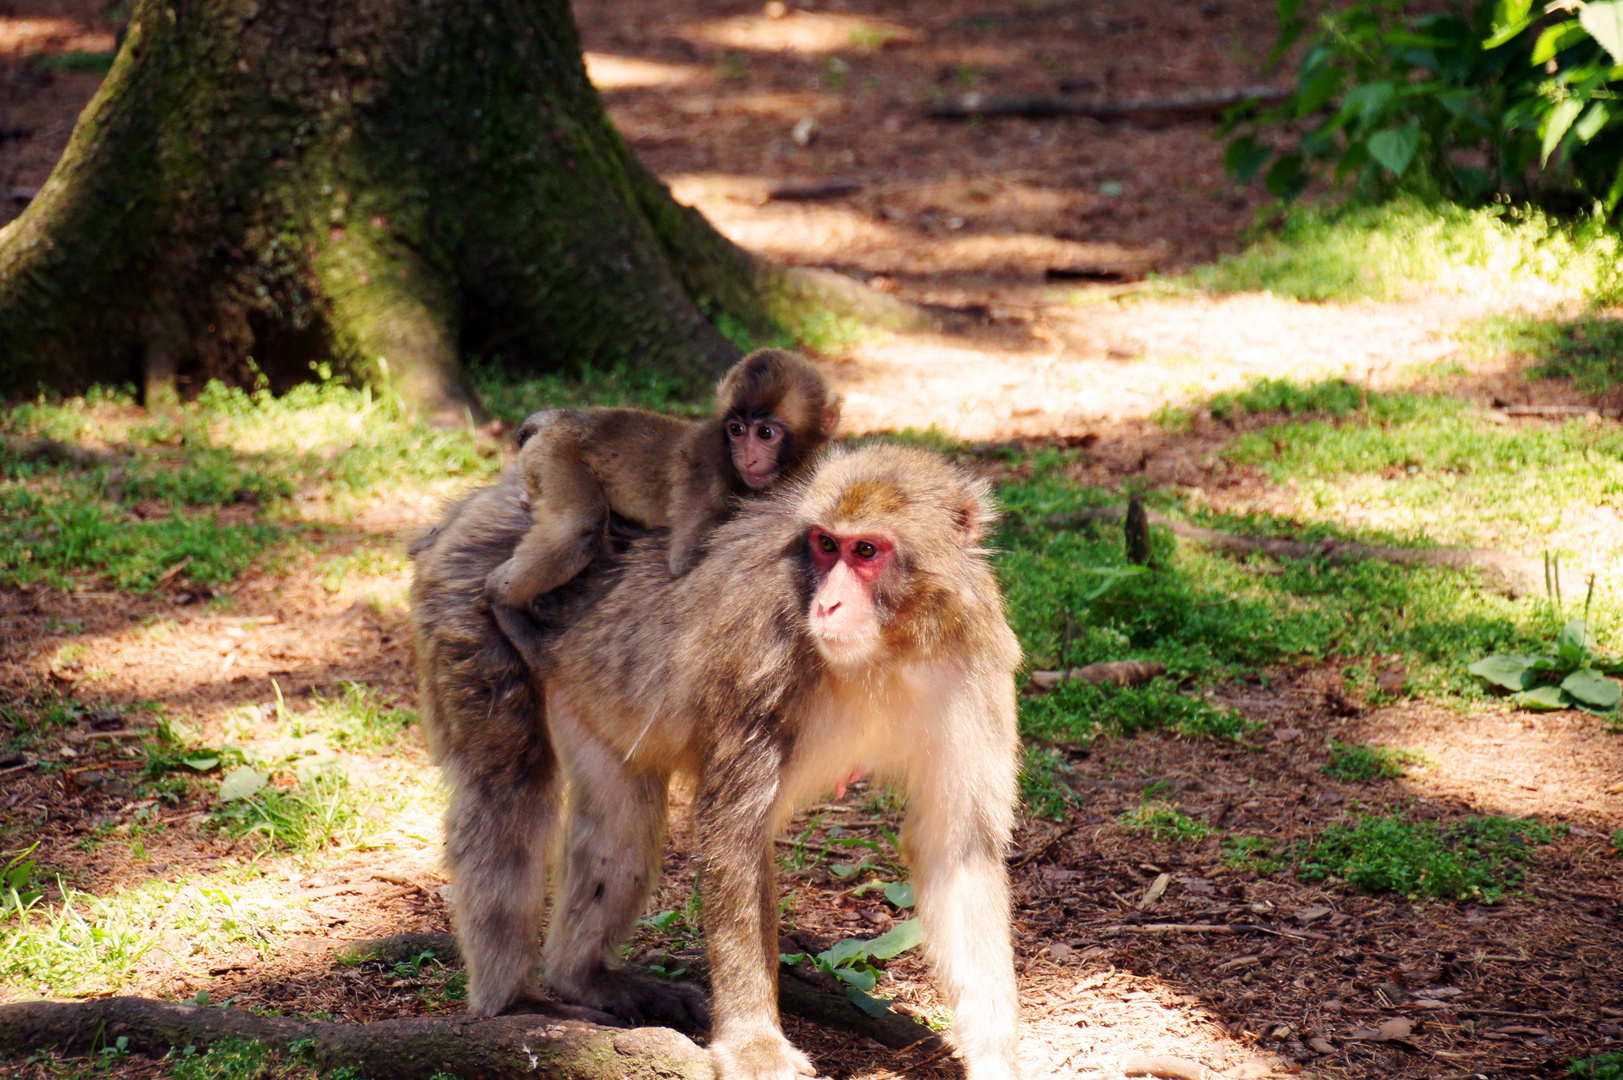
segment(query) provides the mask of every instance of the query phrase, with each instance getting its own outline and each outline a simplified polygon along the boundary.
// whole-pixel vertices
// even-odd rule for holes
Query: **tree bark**
[[[568,0],[137,0],[122,48],[50,178],[22,216],[0,233],[0,392],[14,394],[108,382],[143,383],[155,405],[178,379],[196,388],[209,377],[251,384],[262,371],[280,389],[322,364],[399,393],[411,408],[445,422],[480,412],[461,375],[461,357],[471,352],[498,357],[510,370],[635,363],[674,373],[698,391],[737,357],[739,351],[711,322],[724,313],[755,336],[768,337],[809,304],[834,304],[894,323],[916,318],[905,306],[831,275],[771,268],[726,240],[636,161],[587,80]]]
[[[666,1028],[615,1029],[530,1015],[476,1018],[466,1016],[405,1018],[353,1025],[257,1015],[243,1010],[175,1004],[134,997],[117,997],[78,1002],[30,1002],[0,1006],[0,1054],[18,1056],[46,1048],[70,1054],[92,1053],[125,1037],[127,1050],[155,1057],[189,1045],[202,1049],[226,1039],[262,1042],[282,1052],[299,1052],[319,1068],[355,1067],[363,1075],[409,1080],[426,1080],[439,1073],[490,1080],[544,1077],[553,1080],[663,1080],[674,1077],[708,1080],[713,1076],[707,1053],[681,1034]]]

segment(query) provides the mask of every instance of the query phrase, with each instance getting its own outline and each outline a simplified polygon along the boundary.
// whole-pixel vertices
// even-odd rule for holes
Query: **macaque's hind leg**
[[[533,523],[515,547],[512,557],[495,568],[487,578],[487,591],[499,602],[518,608],[572,580],[593,560],[604,539],[611,505],[599,481],[582,460],[573,442],[561,440],[554,452],[543,455],[537,449],[526,464],[530,472],[526,478],[532,494]]]
[[[618,968],[618,949],[644,910],[657,881],[663,849],[668,778],[653,773],[630,773],[613,751],[587,736],[569,718],[566,707],[555,698],[548,705],[553,737],[570,779],[569,816],[561,873],[544,952],[544,975],[547,985],[565,1000],[608,1012],[636,1025],[656,1016],[693,1031],[708,1026],[709,1014],[703,992],[692,986]]]
[[[559,809],[557,766],[549,762],[538,774],[469,776],[466,762],[452,765],[453,794],[446,816],[446,859],[455,881],[453,909],[458,940],[468,973],[468,1010],[475,1015],[497,1015],[521,1001],[538,1000],[539,933],[545,902],[547,851]]]

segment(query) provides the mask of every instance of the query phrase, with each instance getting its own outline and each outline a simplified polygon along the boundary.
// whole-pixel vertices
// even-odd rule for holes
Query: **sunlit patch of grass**
[[[417,718],[415,711],[395,706],[383,701],[372,687],[362,683],[345,682],[338,697],[316,697],[316,707],[305,714],[288,714],[286,733],[296,738],[316,734],[322,735],[336,746],[347,750],[363,752],[374,751],[396,744]]]
[[[1339,880],[1359,892],[1391,891],[1407,896],[1443,899],[1472,898],[1491,903],[1522,880],[1532,846],[1551,842],[1555,834],[1551,829],[1532,819],[1520,820],[1498,817],[1472,818],[1452,824],[1407,820],[1396,816],[1362,817],[1354,825],[1332,824],[1297,849],[1297,875],[1307,881]]]
[[[337,593],[353,578],[377,577],[395,574],[407,569],[410,564],[405,554],[392,544],[364,543],[341,555],[325,560],[316,567],[314,576],[327,593]]]
[[[1464,403],[1444,397],[1406,395],[1403,410],[1376,421],[1311,419],[1288,422],[1238,435],[1222,453],[1232,463],[1257,466],[1276,484],[1296,484],[1303,509],[1330,517],[1358,513],[1377,513],[1391,536],[1412,543],[1522,548],[1543,546],[1543,538],[1571,519],[1573,508],[1611,504],[1623,493],[1623,429],[1576,420],[1560,424],[1501,425]]]
[[[1013,625],[1032,668],[1064,669],[1113,660],[1161,661],[1169,679],[1131,690],[1067,682],[1021,703],[1022,728],[1030,737],[1076,740],[1152,727],[1237,737],[1245,723],[1190,692],[1282,664],[1397,653],[1408,668],[1410,688],[1422,696],[1482,700],[1483,692],[1465,672],[1466,658],[1530,650],[1551,632],[1544,609],[1465,587],[1465,578],[1447,570],[1364,561],[1331,564],[1305,559],[1259,565],[1175,542],[1166,530],[1151,529],[1156,570],[1142,573],[1127,562],[1119,524],[1052,527],[1046,521],[1119,496],[1071,484],[1058,469],[999,489],[1010,520],[999,536],[998,568]],[[1304,541],[1331,537],[1370,539],[1353,531],[1267,518],[1203,521],[1231,532],[1271,534]],[[1605,627],[1615,625],[1615,611],[1605,608]]]
[[[1311,301],[1398,300],[1430,285],[1463,292],[1478,287],[1534,283],[1609,303],[1623,288],[1623,245],[1616,230],[1595,222],[1564,223],[1537,210],[1497,207],[1469,209],[1446,203],[1430,205],[1411,199],[1399,199],[1377,205],[1330,208],[1301,205],[1291,208],[1278,228],[1239,253],[1192,272],[1190,279],[1201,288],[1230,292],[1263,290],[1285,298]]]
[[[267,953],[271,934],[290,914],[287,905],[266,888],[253,887],[250,872],[241,870],[178,882],[152,881],[100,897],[66,885],[55,902],[38,901],[23,911],[0,917],[0,980],[19,993],[65,996],[114,990],[134,981],[149,958],[166,953],[185,968],[194,956],[224,953],[244,944]]]
[[[1572,318],[1540,318],[1523,315],[1494,315],[1463,326],[1456,336],[1478,356],[1526,355],[1537,362],[1526,374],[1534,377],[1569,378],[1585,393],[1602,394],[1623,383],[1623,320],[1600,314],[1590,314]]]
[[[1159,800],[1148,800],[1140,806],[1117,816],[1118,823],[1129,832],[1141,833],[1156,841],[1191,842],[1205,838],[1213,831],[1206,823],[1192,818],[1170,803]]]
[[[1327,761],[1319,771],[1334,779],[1350,782],[1363,782],[1398,779],[1406,775],[1408,767],[1422,763],[1425,756],[1413,751],[1384,746],[1349,745],[1332,740]]]
[[[697,417],[707,410],[704,403],[689,400],[686,381],[660,370],[622,365],[608,369],[586,368],[578,371],[537,374],[511,374],[495,360],[470,364],[468,371],[469,383],[491,414],[515,425],[536,410],[555,408],[611,407],[634,407]]]
[[[383,795],[353,781],[345,769],[336,765],[322,769],[305,768],[290,787],[266,786],[254,794],[217,805],[214,819],[233,836],[255,836],[267,849],[305,855],[328,850],[345,850],[365,847],[383,831],[388,807]]]

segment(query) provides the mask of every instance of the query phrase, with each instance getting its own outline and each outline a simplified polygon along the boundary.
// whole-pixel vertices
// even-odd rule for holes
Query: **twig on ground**
[[[1008,866],[1010,870],[1018,869],[1042,857],[1052,850],[1060,841],[1076,832],[1080,826],[1074,825],[1057,832],[1048,837],[1041,845],[1031,851],[1010,860]]]

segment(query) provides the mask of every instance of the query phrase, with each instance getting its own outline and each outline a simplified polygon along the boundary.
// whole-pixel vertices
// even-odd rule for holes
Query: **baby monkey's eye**
[[[736,421],[731,421],[727,426],[727,432],[730,437],[736,439],[743,438],[747,432],[747,428],[742,422]]]
[[[770,425],[763,424],[757,430],[757,437],[764,442],[770,442],[777,438],[778,433],[776,429]]]

